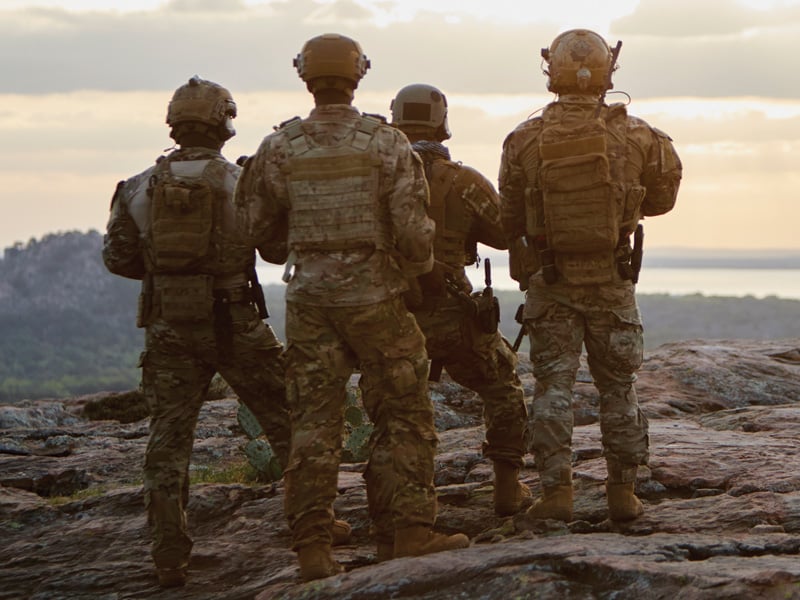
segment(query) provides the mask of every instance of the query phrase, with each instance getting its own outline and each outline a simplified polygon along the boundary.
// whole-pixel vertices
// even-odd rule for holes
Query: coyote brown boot
[[[573,499],[572,472],[570,467],[560,469],[559,478],[559,484],[551,486],[543,486],[543,495],[526,512],[527,517],[537,519],[550,519],[571,522],[573,513]]]
[[[530,505],[532,496],[529,487],[518,480],[520,469],[506,461],[494,461],[494,511],[499,516],[510,516],[516,514],[526,505]]]
[[[376,546],[376,562],[384,562],[394,558],[394,540],[388,540],[378,539]]]
[[[613,521],[625,521],[632,520],[643,514],[644,508],[641,502],[634,492],[638,466],[620,463],[607,459],[607,468],[608,476],[606,487],[609,519]]]
[[[425,526],[414,526],[396,530],[393,550],[395,558],[407,556],[418,556],[442,551],[465,548],[469,547],[469,538],[461,533],[450,535],[438,533]]]
[[[343,520],[337,519],[333,521],[331,532],[332,541],[330,545],[334,546],[345,545],[349,543],[351,537],[352,529],[349,523]]]
[[[550,519],[568,522],[572,521],[573,507],[573,489],[572,485],[558,485],[543,488],[543,496],[538,500],[526,511],[526,515],[530,518],[539,519]]]
[[[635,482],[617,483],[612,483],[609,481],[606,485],[609,518],[613,521],[627,521],[632,520],[643,514],[644,508],[642,503],[634,492]]]
[[[325,543],[313,543],[306,546],[302,547],[297,551],[301,577],[304,581],[308,581],[323,578],[338,574],[344,570],[333,558],[331,546]]]

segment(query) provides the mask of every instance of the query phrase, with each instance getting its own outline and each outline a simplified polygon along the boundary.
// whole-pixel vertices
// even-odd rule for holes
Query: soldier
[[[526,412],[521,383],[516,373],[517,355],[497,329],[499,313],[492,298],[485,298],[479,293],[472,295],[472,286],[465,272],[465,265],[478,262],[477,243],[482,243],[497,249],[508,249],[501,224],[499,198],[492,184],[475,169],[451,160],[449,150],[441,143],[452,137],[448,127],[446,97],[438,88],[426,84],[413,84],[400,89],[391,104],[392,123],[406,135],[423,161],[430,192],[429,216],[434,219],[436,226],[434,245],[435,264],[433,270],[412,282],[407,302],[426,338],[426,349],[432,362],[430,379],[437,380],[442,367],[458,383],[478,393],[483,401],[487,433],[482,453],[493,461],[495,478],[494,495],[494,510],[500,517],[517,513],[531,496],[529,488],[518,481],[520,468],[524,465]]]
[[[170,135],[181,148],[159,158],[153,166],[116,186],[102,254],[107,269],[118,275],[143,281],[137,323],[145,329],[145,351],[141,357],[143,388],[151,412],[150,433],[144,464],[145,501],[153,538],[152,555],[162,587],[184,585],[192,543],[187,530],[185,509],[188,498],[188,468],[198,414],[213,376],[219,372],[258,420],[284,468],[289,458],[290,422],[286,405],[282,345],[264,319],[267,315],[262,292],[255,273],[255,248],[238,239],[231,196],[241,168],[225,160],[220,151],[226,141],[236,133],[231,123],[237,108],[227,89],[196,76],[175,91],[167,111],[166,123],[171,127]],[[341,541],[349,535],[349,524],[340,521],[336,529]]]
[[[605,104],[621,42],[613,51],[599,34],[579,28],[561,34],[541,53],[547,64],[548,89],[558,95],[540,116],[521,123],[504,141],[499,180],[503,225],[511,245],[511,274],[527,292],[523,319],[529,335],[536,382],[532,420],[532,445],[543,491],[542,497],[527,511],[532,518],[572,519],[573,495],[571,465],[572,393],[583,344],[586,348],[589,367],[599,394],[602,445],[608,471],[606,488],[609,518],[616,521],[635,519],[644,509],[634,492],[638,466],[648,462],[648,423],[638,404],[633,381],[643,358],[642,323],[635,297],[635,285],[641,263],[642,217],[664,214],[674,207],[682,172],[681,163],[668,135],[627,114],[624,104]]]
[[[364,406],[375,427],[366,472],[368,507],[377,536],[379,557],[407,556],[465,547],[470,543],[465,534],[447,535],[432,532],[437,511],[433,475],[437,439],[427,385],[428,364],[423,335],[402,301],[407,279],[431,269],[434,223],[426,216],[427,189],[420,161],[403,135],[379,117],[360,114],[352,105],[355,89],[371,64],[356,41],[337,34],[325,34],[308,40],[293,63],[316,104],[307,119],[292,118],[263,140],[256,154],[247,161],[234,195],[241,226],[253,243],[287,253],[287,384],[293,434],[286,484],[285,507],[303,580],[322,578],[342,571],[331,552],[331,526],[342,442],[346,385],[354,368],[360,366]]]

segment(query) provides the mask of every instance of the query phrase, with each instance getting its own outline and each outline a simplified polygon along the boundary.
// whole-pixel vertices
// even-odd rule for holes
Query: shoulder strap
[[[362,113],[359,125],[353,137],[352,145],[356,150],[365,151],[369,145],[375,133],[379,126],[386,122],[376,116]]]

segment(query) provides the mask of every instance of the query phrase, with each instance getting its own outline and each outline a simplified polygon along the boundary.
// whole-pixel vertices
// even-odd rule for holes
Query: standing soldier
[[[286,474],[285,508],[303,580],[322,578],[342,571],[331,552],[331,530],[343,434],[346,385],[354,368],[360,366],[364,406],[375,427],[365,476],[369,511],[377,534],[379,555],[384,558],[423,554],[468,546],[465,534],[445,535],[431,531],[437,514],[433,474],[437,439],[427,385],[428,365],[424,339],[412,315],[405,308],[401,295],[407,289],[406,278],[431,270],[434,223],[426,216],[427,188],[420,163],[405,137],[378,117],[360,114],[352,105],[355,89],[370,65],[357,42],[339,34],[325,34],[308,40],[293,63],[316,104],[307,119],[291,118],[263,140],[256,154],[246,162],[235,196],[241,228],[255,244],[287,252],[287,388],[292,421],[291,453]]]
[[[532,444],[544,494],[527,512],[533,518],[572,519],[573,499],[571,464],[572,392],[584,343],[587,351],[589,367],[600,396],[600,427],[608,474],[606,486],[609,518],[618,521],[635,519],[644,509],[634,492],[637,467],[648,462],[648,422],[639,407],[634,387],[635,375],[643,360],[642,323],[634,294],[641,261],[642,217],[664,214],[674,207],[682,172],[681,163],[668,135],[627,114],[624,104],[604,104],[621,43],[613,51],[599,34],[579,28],[561,34],[541,53],[547,64],[548,89],[559,96],[537,117],[521,123],[504,141],[499,184],[504,228],[511,245],[511,274],[527,292],[523,318],[532,343],[530,353],[536,380],[532,420]]]
[[[145,329],[145,350],[141,358],[143,389],[151,412],[150,435],[144,463],[144,494],[153,537],[152,555],[162,587],[184,585],[192,546],[185,515],[189,487],[188,468],[197,418],[214,373],[220,373],[258,420],[284,468],[289,458],[290,422],[286,406],[282,346],[271,328],[261,320],[267,316],[262,291],[255,274],[255,248],[242,242],[236,230],[232,193],[241,168],[224,159],[220,149],[235,133],[231,120],[236,116],[236,105],[227,89],[195,76],[176,90],[168,107],[166,122],[180,148],[158,159],[155,165],[116,186],[102,254],[106,266],[114,274],[143,281],[137,323]],[[339,540],[349,535],[349,524],[337,521]],[[271,260],[269,253],[261,252],[263,258]]]
[[[477,243],[482,243],[497,249],[506,249],[507,245],[501,224],[499,198],[492,184],[475,169],[451,160],[449,150],[441,143],[451,137],[448,127],[446,97],[434,85],[412,84],[401,89],[391,103],[392,123],[405,133],[423,161],[430,192],[429,214],[437,224],[434,245],[435,264],[433,270],[413,281],[407,302],[426,338],[426,348],[432,363],[430,379],[437,380],[441,368],[445,368],[454,381],[478,393],[483,400],[486,431],[483,454],[493,461],[495,478],[494,508],[497,515],[506,516],[517,513],[531,496],[529,488],[518,481],[519,472],[523,464],[526,412],[521,384],[516,372],[517,356],[497,329],[499,313],[493,300],[479,293],[472,295],[472,286],[465,272],[465,265],[478,262]]]

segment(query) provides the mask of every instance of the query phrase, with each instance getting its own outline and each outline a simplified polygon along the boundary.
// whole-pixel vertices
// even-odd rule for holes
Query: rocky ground
[[[335,549],[337,559],[348,569],[342,575],[305,584],[300,581],[282,509],[283,485],[201,483],[193,484],[188,512],[195,545],[187,586],[177,590],[158,589],[150,560],[139,470],[147,437],[147,422],[89,421],[81,415],[88,399],[28,402],[0,409],[0,599],[233,599],[536,598],[591,599],[800,598],[800,338],[770,342],[692,341],[666,345],[649,354],[640,373],[638,392],[651,426],[651,463],[640,471],[637,489],[646,506],[645,515],[626,526],[612,525],[605,519],[604,462],[600,454],[597,398],[585,369],[576,388],[574,458],[576,498],[575,521],[568,524],[492,515],[492,468],[480,455],[480,404],[474,395],[445,380],[432,386],[440,434],[436,481],[440,505],[438,530],[467,532],[473,544],[467,549],[376,564],[370,534],[361,464],[342,464],[336,512],[354,526],[353,544]],[[198,425],[192,468],[196,474],[223,470],[244,460],[242,448],[247,439],[236,422],[236,400],[231,398],[207,402]],[[539,481],[529,456],[522,477],[537,493]],[[534,386],[529,363],[521,356],[520,373],[529,394]]]

